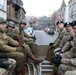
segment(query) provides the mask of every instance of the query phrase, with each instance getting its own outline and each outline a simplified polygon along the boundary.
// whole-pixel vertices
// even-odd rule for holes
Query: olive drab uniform
[[[73,71],[66,71],[64,75],[76,75],[76,70],[71,70]]]
[[[5,32],[5,33],[13,39],[16,40],[18,40],[18,36],[14,33],[14,30],[9,31],[6,27]]]
[[[54,45],[56,48],[57,44],[59,46],[61,42],[61,41],[64,36],[66,32],[65,28],[64,28],[60,30],[58,37],[55,41]]]
[[[69,42],[66,42],[71,38],[69,37],[73,37],[75,35],[73,31],[74,30],[69,30],[71,31],[66,32],[59,46],[59,48],[55,49],[54,52],[56,54],[60,54],[61,49],[63,53],[64,52],[65,52],[71,48],[69,47],[71,47]]]
[[[61,55],[62,58],[61,61],[62,64],[59,66],[58,71],[58,75],[65,75],[63,74],[67,71],[76,70],[76,34],[73,40],[73,45],[71,46],[73,46],[70,51],[66,52],[62,54]]]
[[[26,56],[26,52],[27,54],[28,55],[24,58],[27,58],[27,62],[28,61],[28,57],[32,58],[35,63],[39,63],[43,61],[43,59],[38,58],[36,54],[36,57],[32,52],[29,46],[30,45],[25,44],[26,46],[25,50],[26,49],[28,50],[25,51],[24,49],[23,52]],[[22,52],[20,47],[18,47],[17,50],[21,52]],[[21,35],[23,35],[22,33]],[[24,39],[24,38],[23,37],[23,39]]]
[[[34,41],[35,40],[29,40],[31,39],[27,40],[25,38],[25,43],[29,45],[31,49],[33,54],[37,54],[36,53],[38,49],[37,46]],[[24,33],[24,37],[29,38],[31,38],[35,36],[28,35],[25,31]]]
[[[65,28],[61,29],[63,30],[60,30],[58,37],[56,40],[56,44],[53,45],[56,46],[58,44],[58,46],[54,49],[52,53],[53,53],[53,56],[50,55],[51,61],[52,59],[53,58],[55,54],[54,55],[54,50],[58,47],[59,47],[60,44],[62,39],[63,39],[64,36],[66,32]],[[51,73],[51,75],[56,75],[58,71],[58,69],[56,65],[54,63],[53,70]],[[58,42],[59,43],[57,43],[57,42]],[[51,51],[50,50],[50,52],[51,52]]]
[[[33,36],[29,35],[23,31],[24,32],[22,32],[24,36],[24,40],[25,44],[29,45],[33,54],[36,54],[36,50],[37,50],[36,46],[33,40],[29,40],[28,38],[33,38],[31,37]],[[14,29],[14,33],[17,35],[19,35],[19,28],[15,28],[17,29]]]
[[[64,28],[60,30],[58,36],[53,45],[55,46],[55,48],[51,50],[49,49],[47,54],[47,58],[51,63],[51,60],[54,56],[54,49],[55,49],[60,46],[58,45],[60,44],[62,39],[64,36],[66,32],[65,28]]]
[[[15,29],[14,22],[10,22],[12,21],[8,22],[7,26],[5,30],[6,34],[12,38],[13,39],[17,41],[18,41],[18,36],[20,35],[15,34],[19,32],[19,31],[14,33],[14,27]],[[31,50],[32,49],[28,48],[28,49],[27,53],[28,51],[28,56],[31,56],[32,55]],[[8,30],[8,27],[12,27],[13,29],[12,30]],[[18,28],[16,27],[16,29],[20,29]],[[30,47],[28,46],[27,44],[27,47]]]
[[[23,64],[27,55],[28,51],[27,53],[28,49],[27,51],[28,47],[27,45],[26,48],[26,49],[22,47],[18,47],[18,43],[19,42],[15,41],[4,33],[0,32],[0,51],[4,53],[7,57],[15,59],[17,61],[17,65],[16,68],[18,71],[22,69],[24,66],[24,64]],[[13,47],[12,48],[12,46],[13,46]],[[25,56],[24,57],[24,55],[25,55]]]
[[[7,35],[11,37],[12,39],[17,40],[18,40],[18,36],[19,35],[15,34],[13,30],[11,31],[10,32],[7,28],[5,31]],[[27,45],[27,50],[25,51],[28,51],[24,53],[27,53],[28,56],[31,56],[32,55],[31,50],[27,44],[26,47]],[[20,50],[19,47],[18,50]]]

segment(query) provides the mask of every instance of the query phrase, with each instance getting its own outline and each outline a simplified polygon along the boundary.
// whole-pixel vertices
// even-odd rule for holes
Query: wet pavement
[[[41,45],[49,45],[50,41],[52,44],[57,37],[57,35],[56,31],[54,35],[49,35],[43,31],[39,30],[36,30],[35,33],[36,39],[37,37],[36,44]]]

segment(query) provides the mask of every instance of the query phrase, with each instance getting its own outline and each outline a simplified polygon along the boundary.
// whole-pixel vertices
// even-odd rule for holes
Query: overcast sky
[[[23,6],[26,12],[26,15],[29,16],[34,16],[38,17],[43,16],[49,16],[49,13],[51,16],[52,12],[53,12],[57,10],[58,8],[59,10],[59,6],[60,7],[63,0],[22,0],[24,5]],[[65,0],[66,5],[68,5],[69,0]]]

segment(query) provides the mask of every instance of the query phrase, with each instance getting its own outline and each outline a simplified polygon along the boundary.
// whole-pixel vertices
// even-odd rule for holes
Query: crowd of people
[[[36,46],[34,39],[35,41],[36,37],[31,35],[28,35],[28,34],[24,32],[25,26],[26,28],[27,22],[25,20],[21,20],[17,25],[12,21],[7,22],[4,18],[0,17],[0,67],[3,68],[7,69],[7,70],[12,66],[9,66],[10,60],[15,71],[16,75],[25,75],[25,63],[29,61],[28,60],[29,58],[33,60],[32,61],[36,64],[37,64],[43,61],[45,59],[41,59],[37,56],[37,52],[36,54],[38,47],[37,49],[37,44]],[[53,44],[51,42],[49,45],[47,56],[44,58],[47,59],[49,62],[50,60],[50,63],[54,65],[53,68],[53,72],[52,70],[51,75],[76,75],[76,49],[75,51],[76,47],[76,21],[68,22],[64,23],[64,22],[59,20],[57,23],[57,26],[59,30],[58,36],[56,40],[55,40]],[[31,38],[32,40],[28,39]],[[6,62],[7,60],[8,62],[8,63]],[[7,75],[9,74],[7,73],[6,73]]]
[[[49,44],[49,47],[47,55],[45,58],[46,59],[49,61],[50,61],[50,64],[51,62],[54,66],[53,67],[53,72],[52,70],[51,75],[76,75],[76,53],[75,55],[76,51],[75,48],[76,50],[76,21],[68,22],[65,23],[61,21],[58,21],[57,24],[58,30],[59,28],[59,33],[57,38],[52,45],[52,43]]]

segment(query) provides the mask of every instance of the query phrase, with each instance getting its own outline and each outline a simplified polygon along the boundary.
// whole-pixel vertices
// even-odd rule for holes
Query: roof
[[[26,15],[26,12],[24,8],[22,6],[22,9]]]
[[[63,1],[60,8],[66,7],[65,1],[63,0]]]

